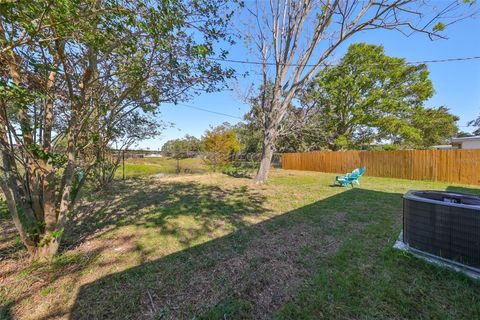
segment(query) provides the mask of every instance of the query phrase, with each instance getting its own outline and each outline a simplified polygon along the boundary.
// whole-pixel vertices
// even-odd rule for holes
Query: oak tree
[[[426,64],[411,65],[401,58],[391,57],[385,54],[382,46],[360,43],[350,45],[347,52],[337,65],[325,68],[318,73],[300,96],[304,108],[310,111],[311,116],[308,120],[306,134],[315,135],[318,140],[332,150],[338,150],[344,148],[354,148],[364,144],[391,138],[407,142],[420,141],[423,133],[409,121],[413,115],[417,121],[429,115],[421,109],[425,101],[433,95],[433,85],[429,77],[429,73]]]

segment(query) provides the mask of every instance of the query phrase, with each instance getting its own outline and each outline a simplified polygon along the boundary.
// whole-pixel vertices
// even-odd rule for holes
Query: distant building
[[[472,136],[470,137],[452,138],[451,141],[452,147],[460,149],[480,149],[480,136]]]
[[[440,150],[451,149],[480,149],[480,136],[469,136],[471,137],[466,137],[452,138],[451,140],[451,144],[449,145],[440,145],[432,146],[432,148]]]
[[[160,153],[153,153],[149,154],[146,154],[145,157],[162,157],[164,156]]]

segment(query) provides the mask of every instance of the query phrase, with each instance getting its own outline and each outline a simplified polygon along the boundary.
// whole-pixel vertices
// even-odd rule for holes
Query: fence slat
[[[300,153],[286,153],[282,155],[282,169],[315,171],[335,173],[345,173],[362,166],[367,166],[366,175],[382,177],[388,177],[415,180],[423,180],[442,181],[456,183],[480,185],[480,149],[478,150],[416,150],[394,151],[343,151],[339,152],[323,151]]]

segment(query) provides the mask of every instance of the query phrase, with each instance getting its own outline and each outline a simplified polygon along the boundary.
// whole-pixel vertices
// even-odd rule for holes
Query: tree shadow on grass
[[[448,191],[452,192],[456,192],[470,194],[476,195],[480,196],[480,187],[478,188],[471,187],[455,186],[449,186],[445,189]]]
[[[338,194],[225,236],[99,279],[80,288],[69,319],[269,319],[273,317],[287,319],[310,318],[341,319],[366,318],[474,318],[480,308],[478,284],[450,270],[432,266],[391,247],[401,229],[403,195],[355,188]]]
[[[253,172],[249,171],[225,171],[223,173],[230,177],[234,178],[251,179],[252,179]]]
[[[230,235],[207,242],[115,274],[105,277],[81,287],[70,315],[70,319],[179,319],[196,317],[200,319],[238,318],[267,319],[285,303],[292,300],[311,280],[318,261],[333,256],[350,236],[363,232],[368,225],[382,222],[394,225],[400,220],[402,202],[401,195],[358,189],[349,190],[255,225],[244,227]]]
[[[50,286],[57,281],[61,283],[66,278],[72,284],[79,280],[83,271],[87,269],[102,253],[105,247],[97,247],[85,254],[80,252],[62,255],[56,257],[50,262],[38,262],[29,264],[24,261],[19,261],[18,266],[13,268],[8,265],[2,265],[8,267],[8,271],[2,270],[0,278],[5,286],[4,291],[0,292],[0,319],[16,319],[15,314],[11,312],[12,308],[19,305],[23,302],[43,296],[49,293],[54,286]],[[67,314],[64,310],[64,301],[60,301],[52,300],[49,307],[59,311],[48,315],[48,319]],[[9,280],[17,283],[15,287],[7,286],[10,275],[15,275]],[[4,295],[10,292],[15,291],[19,292],[14,297]],[[26,286],[23,281],[27,282]]]
[[[435,290],[456,290],[455,300],[472,299],[471,295],[463,295],[462,290],[479,295],[480,291],[469,282],[456,281],[450,272],[440,273],[418,261],[398,253],[391,253],[389,248],[401,229],[402,198],[400,194],[372,191],[359,188],[351,189],[255,225],[246,224],[244,217],[268,212],[262,195],[246,187],[240,186],[227,188],[187,182],[168,182],[154,183],[148,180],[119,184],[109,192],[82,204],[77,216],[73,217],[71,244],[101,236],[109,230],[123,226],[139,226],[167,236],[173,232],[182,237],[186,249],[114,274],[102,277],[81,287],[71,308],[61,299],[53,300],[48,314],[42,318],[67,317],[74,319],[164,319],[195,318],[202,319],[244,318],[266,319],[285,309],[292,310],[286,318],[303,318],[295,309],[307,310],[303,317],[324,318],[329,307],[332,317],[339,312],[346,318],[382,318],[383,315],[363,313],[363,306],[372,310],[390,310],[386,318],[412,318],[420,310],[410,305],[416,300],[424,301],[431,308],[449,309],[453,302],[444,300],[445,293],[436,295]],[[74,282],[104,248],[91,248],[86,261],[61,263],[54,276],[71,275]],[[227,221],[240,230],[227,236],[196,245],[195,241],[206,233],[215,231],[220,220]],[[184,216],[193,218],[202,228],[177,230],[171,230],[170,220]],[[102,239],[100,244],[111,248],[113,242],[131,243],[129,239]],[[3,312],[8,315],[8,310],[30,296],[24,296],[3,306]],[[130,251],[152,256],[141,247],[129,247]],[[117,260],[113,259],[100,267],[107,269],[116,266]],[[378,296],[368,291],[370,283],[375,283],[374,289]],[[40,293],[32,289],[28,294],[32,297]],[[399,310],[414,310],[409,314],[401,314]],[[312,294],[303,292],[321,286]],[[47,278],[44,286],[50,285],[53,278]],[[416,280],[419,274],[425,279],[423,283]],[[356,305],[354,311],[347,309],[349,304]],[[403,267],[405,272],[396,272]],[[383,269],[375,265],[385,265]],[[332,280],[326,283],[319,280]]]
[[[201,228],[186,230],[183,241],[185,245],[189,245],[204,234],[215,231],[218,226],[219,221],[225,222],[236,228],[245,226],[245,217],[259,215],[268,211],[263,205],[265,197],[259,193],[245,186],[229,187],[229,188],[192,182],[173,182],[152,179],[154,180],[130,180],[126,182],[117,184],[107,192],[97,194],[91,201],[86,201],[78,207],[71,219],[68,228],[70,236],[65,243],[66,247],[70,247],[94,237],[98,237],[120,226],[134,225],[144,227],[160,228],[160,232],[167,234],[177,232],[167,226],[172,218],[189,217],[195,220],[196,226],[201,225]]]
[[[140,179],[116,183],[107,191],[87,195],[70,217],[67,227],[67,238],[63,241],[61,254],[48,264],[31,265],[27,263],[15,264],[15,260],[5,261],[0,272],[0,280],[5,279],[5,284],[19,281],[18,294],[9,297],[0,303],[0,318],[8,318],[12,307],[23,301],[46,295],[60,283],[63,287],[67,283],[75,288],[75,283],[93,268],[100,268],[105,272],[114,267],[123,267],[120,263],[129,263],[121,260],[121,255],[141,253],[141,259],[148,258],[150,248],[143,248],[136,243],[134,231],[110,234],[115,229],[126,226],[140,227],[141,230],[151,229],[153,234],[162,235],[171,235],[180,240],[181,245],[187,247],[192,245],[201,237],[209,237],[209,233],[214,232],[223,224],[227,224],[234,228],[240,228],[246,225],[245,218],[268,212],[264,205],[265,197],[245,186],[235,186],[221,187],[193,182],[167,181],[160,179]],[[56,299],[48,307],[51,312],[46,318],[63,317],[68,311],[63,304],[66,300]],[[195,228],[182,225],[175,230],[174,225],[175,219],[187,219]],[[66,250],[77,246],[82,246],[77,250]],[[100,237],[99,241],[90,241]],[[4,299],[0,291],[0,300]],[[107,238],[100,238],[106,234]],[[114,256],[109,258],[113,251]]]
[[[0,199],[0,261],[12,258],[16,254],[23,249],[23,245],[20,240],[17,234],[16,229],[12,221],[5,201]]]

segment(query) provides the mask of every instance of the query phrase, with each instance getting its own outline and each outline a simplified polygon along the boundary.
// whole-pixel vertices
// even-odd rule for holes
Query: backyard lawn
[[[166,174],[173,174],[177,172],[177,161],[175,158],[165,157],[148,157],[144,158],[137,158],[127,159],[125,162],[125,178],[133,178],[144,177],[149,175],[153,175],[161,173]],[[181,174],[202,173],[208,171],[208,167],[205,161],[200,158],[188,158],[184,159],[179,159],[178,165]],[[123,178],[123,167],[121,164],[114,175],[118,179]]]
[[[362,178],[360,187],[352,189],[331,186],[335,174],[278,170],[273,170],[268,185],[257,186],[249,178],[234,178],[218,173],[173,176],[116,181],[109,190],[85,196],[71,220],[61,255],[50,264],[28,264],[19,259],[24,255],[4,207],[0,215],[0,318],[33,319],[325,319],[478,319],[480,315],[480,284],[454,272],[429,265],[391,247],[401,231],[402,207],[402,194],[411,189],[439,189],[480,194],[479,188],[439,183],[367,177]]]

